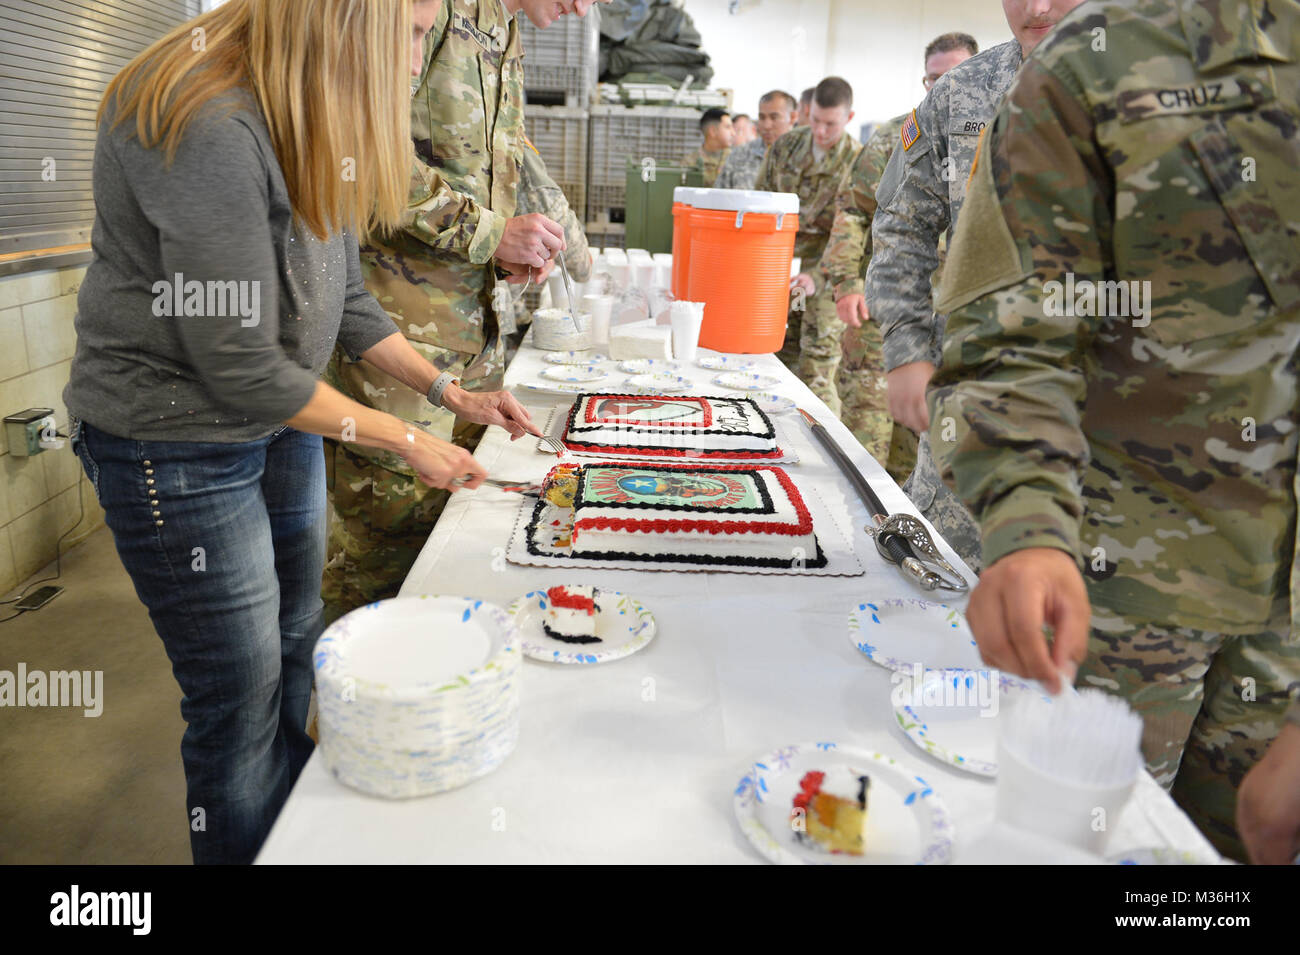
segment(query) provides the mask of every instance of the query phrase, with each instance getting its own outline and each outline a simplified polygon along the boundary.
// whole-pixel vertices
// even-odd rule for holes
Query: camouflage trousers
[[[917,508],[976,573],[982,570],[982,540],[978,523],[952,490],[943,483],[931,453],[929,432],[919,435],[916,456],[916,464],[902,488],[904,492]]]
[[[916,456],[913,449],[910,462],[902,461],[907,467],[900,475],[894,472],[892,458],[897,443],[899,454],[905,458],[908,447],[915,447],[915,440],[910,431],[894,423],[889,413],[886,386],[886,373],[882,353],[883,343],[879,326],[869,321],[859,328],[844,326],[841,341],[842,360],[837,375],[837,392],[841,400],[841,419],[868,452],[899,481],[906,480]]]
[[[1256,633],[1235,636],[1178,627],[1139,623],[1099,606],[1094,597],[1088,657],[1079,674],[1078,685],[1096,687],[1122,696],[1144,720],[1142,747],[1147,767],[1221,854],[1243,862],[1247,860],[1235,824],[1236,792],[1245,773],[1259,760],[1280,729],[1291,696],[1300,691],[1300,639],[1291,635],[1289,600],[1279,598],[1268,626]]]
[[[841,322],[835,309],[832,290],[824,285],[822,289],[802,302],[805,307],[802,311],[796,307],[801,303],[798,297],[793,297],[783,346],[777,357],[823,401],[837,417],[841,414],[841,401],[836,386],[838,370],[842,359],[841,337],[846,326]]]
[[[427,485],[415,477],[396,472],[353,452],[339,442],[325,441],[327,484],[332,510],[322,588],[326,623],[364,604],[395,596],[431,533],[451,494]],[[453,443],[472,451],[483,434],[484,426],[455,420]]]

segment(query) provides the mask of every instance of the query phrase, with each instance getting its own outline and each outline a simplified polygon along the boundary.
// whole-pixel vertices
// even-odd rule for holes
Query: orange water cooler
[[[710,191],[694,187],[676,187],[674,191],[672,212],[673,216],[672,265],[670,290],[675,299],[686,299],[689,276],[690,227],[689,214],[696,193]]]
[[[773,353],[779,351],[784,341],[789,304],[789,285],[795,238],[798,228],[799,199],[795,194],[737,190],[695,189],[680,215],[689,223],[689,234],[680,253],[677,238],[681,219],[674,219],[674,271],[677,275],[679,253],[683,255],[682,271],[687,277],[683,296],[674,288],[676,297],[706,304],[699,345],[717,351],[735,353]],[[675,201],[674,216],[679,215]]]

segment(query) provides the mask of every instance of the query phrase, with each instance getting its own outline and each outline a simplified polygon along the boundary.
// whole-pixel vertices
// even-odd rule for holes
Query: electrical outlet
[[[18,456],[33,456],[49,448],[62,447],[62,441],[57,440],[57,431],[52,408],[30,408],[3,418],[10,455]]]

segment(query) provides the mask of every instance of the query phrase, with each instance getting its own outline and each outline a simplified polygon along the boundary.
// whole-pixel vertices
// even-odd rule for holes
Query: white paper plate
[[[1051,698],[1030,684],[996,670],[932,670],[922,670],[918,688],[915,674],[894,684],[891,690],[891,703],[896,721],[910,741],[928,755],[945,764],[976,775],[993,778],[997,773],[996,757],[999,720],[1005,707],[1024,694],[1037,694],[1050,702]]]
[[[714,377],[711,383],[727,388],[745,391],[757,391],[768,390],[780,384],[780,380],[776,377],[748,372],[728,372]]]
[[[755,361],[728,355],[703,356],[696,362],[700,367],[710,370],[724,372],[749,372],[757,365]]]
[[[692,387],[691,381],[683,377],[666,373],[652,373],[633,376],[626,381],[626,387],[657,393],[664,392],[677,392],[686,390]]]
[[[588,350],[570,351],[549,352],[544,355],[544,361],[557,365],[593,365],[607,360],[608,356],[604,354]]]
[[[588,664],[609,662],[627,657],[646,646],[656,636],[657,626],[654,615],[636,599],[617,591],[601,591],[597,599],[601,609],[596,622],[596,635],[602,639],[599,643],[575,644],[557,640],[546,635],[542,625],[548,602],[547,591],[532,591],[513,603],[507,612],[514,618],[521,635],[521,650],[525,656],[545,662],[567,664]]]
[[[625,360],[618,363],[617,367],[620,371],[632,375],[642,375],[656,373],[674,373],[680,371],[681,366],[678,362],[666,359],[652,359],[645,358]]]
[[[521,383],[518,387],[531,392],[554,395],[577,395],[586,393],[591,391],[590,386],[576,383],[538,381]]]
[[[549,381],[584,383],[600,381],[607,377],[607,373],[591,366],[569,365],[563,365],[544,369],[540,372],[540,376]]]
[[[733,807],[742,830],[757,850],[770,861],[782,864],[942,864],[951,861],[953,829],[949,813],[930,785],[901,764],[882,754],[828,742],[798,744],[780,749],[755,761],[735,789]],[[796,838],[789,821],[792,800],[806,771],[824,770],[833,765],[846,765],[871,779],[867,806],[866,853],[860,857],[825,853],[804,846]]]
[[[977,670],[985,668],[964,614],[950,606],[921,598],[906,597],[864,601],[854,605],[848,616],[848,636],[851,643],[875,663],[890,669],[911,672],[916,664],[929,669],[952,669]]]
[[[753,400],[762,411],[770,415],[788,413],[797,410],[797,405],[793,400],[771,392],[734,392],[726,397],[747,398]]]

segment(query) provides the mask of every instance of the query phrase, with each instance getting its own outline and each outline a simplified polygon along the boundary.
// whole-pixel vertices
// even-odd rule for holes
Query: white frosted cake
[[[801,494],[782,468],[766,465],[604,464],[582,466],[573,500],[572,556],[582,558],[760,566],[824,566],[825,560],[814,535],[812,517]]]
[[[635,454],[668,457],[707,457],[743,459],[779,457],[782,453],[776,442],[773,424],[752,399],[697,396],[643,396],[597,393],[580,395],[567,419],[563,441],[573,451],[604,454]]]
[[[584,644],[602,642],[596,634],[596,628],[600,607],[597,601],[601,592],[594,587],[578,585],[562,585],[547,589],[549,605],[542,624],[544,633],[549,637],[568,643]]]

